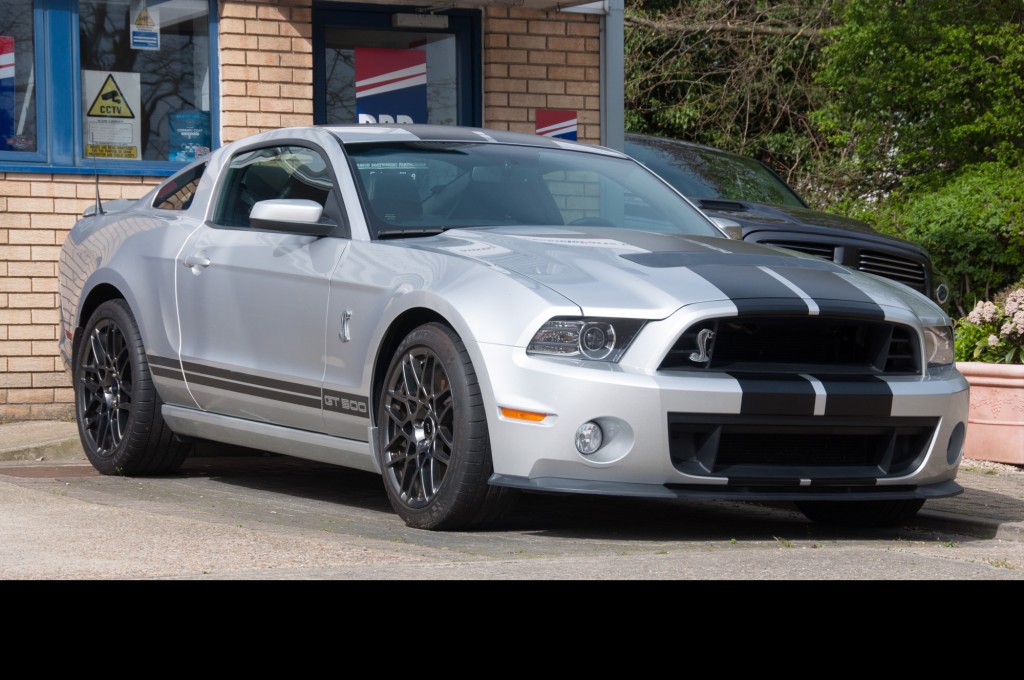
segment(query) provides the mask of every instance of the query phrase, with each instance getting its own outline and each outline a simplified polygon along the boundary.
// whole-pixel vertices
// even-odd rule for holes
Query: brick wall
[[[515,8],[488,7],[484,22],[484,125],[492,128],[531,133],[536,129],[535,110],[540,109],[574,110],[578,115],[578,139],[583,142],[600,143],[600,18],[594,15]]]
[[[309,0],[281,0],[277,2],[226,1],[221,3],[219,35],[222,142],[226,143],[259,131],[283,127],[313,124],[312,47],[311,5]]]
[[[0,421],[71,417],[73,397],[57,344],[58,315],[56,270],[59,250],[69,230],[84,209],[95,202],[96,180],[75,175],[14,173],[0,173]],[[110,176],[99,179],[101,200],[129,199],[141,196],[159,180],[152,178]]]

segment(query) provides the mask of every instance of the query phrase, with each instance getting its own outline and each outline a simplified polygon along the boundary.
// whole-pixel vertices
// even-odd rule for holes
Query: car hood
[[[750,232],[762,230],[776,230],[784,227],[787,232],[798,231],[811,234],[831,235],[836,230],[848,232],[854,237],[872,237],[898,243],[908,249],[920,250],[919,246],[899,238],[882,234],[863,221],[847,217],[800,207],[772,205],[751,202],[720,199],[695,199],[694,202],[702,211],[711,216],[725,218],[738,222],[743,228],[745,237]]]
[[[942,311],[911,289],[818,258],[772,247],[714,236],[685,236],[596,227],[493,228],[457,229],[440,236],[408,242],[410,247],[469,258],[496,269],[521,275],[552,289],[579,306],[585,315],[625,317],[664,318],[681,307],[698,302],[730,301],[740,310],[770,313],[824,313],[832,311],[882,318],[902,310],[920,315],[942,317]]]

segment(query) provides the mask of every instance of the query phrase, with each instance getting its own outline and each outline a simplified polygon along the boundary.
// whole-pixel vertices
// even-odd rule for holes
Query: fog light
[[[600,427],[597,423],[590,421],[580,426],[576,432],[575,439],[575,444],[578,451],[584,455],[589,455],[595,453],[601,446],[603,442],[603,433]]]

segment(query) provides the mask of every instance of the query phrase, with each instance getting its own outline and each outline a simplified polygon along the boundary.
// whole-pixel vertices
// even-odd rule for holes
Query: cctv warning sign
[[[141,126],[136,114],[140,110],[140,74],[130,72],[87,71],[83,72],[84,143],[83,154],[86,158],[141,160]]]
[[[87,117],[135,118],[134,114],[112,74],[108,74],[107,77],[87,112]]]

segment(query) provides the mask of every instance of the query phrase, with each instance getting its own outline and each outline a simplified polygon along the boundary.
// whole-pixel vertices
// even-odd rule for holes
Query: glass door
[[[481,35],[481,18],[478,10],[450,10],[434,14],[416,11],[415,7],[399,6],[332,4],[314,6],[313,23],[314,75],[314,123],[319,124],[341,124],[385,122],[480,126],[482,120]]]

